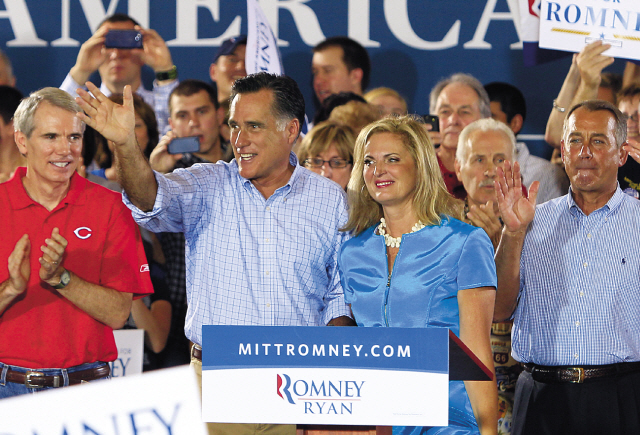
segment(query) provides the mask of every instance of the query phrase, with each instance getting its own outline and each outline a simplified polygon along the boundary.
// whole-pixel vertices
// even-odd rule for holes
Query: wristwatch
[[[156,80],[161,81],[169,80],[173,80],[177,78],[178,74],[177,68],[174,64],[173,66],[170,70],[157,72],[155,74]]]
[[[66,287],[70,281],[71,276],[70,275],[69,271],[65,269],[62,273],[60,277],[60,281],[58,284],[52,285],[53,288],[57,290],[62,289]]]

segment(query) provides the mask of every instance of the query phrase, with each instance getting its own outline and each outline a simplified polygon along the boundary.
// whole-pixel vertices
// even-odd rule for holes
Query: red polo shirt
[[[86,281],[123,292],[133,293],[138,297],[153,292],[146,258],[139,230],[129,211],[122,202],[121,195],[86,180],[75,173],[71,179],[69,193],[51,213],[28,196],[21,181],[26,174],[26,168],[18,168],[12,179],[0,185],[0,226],[3,234],[0,243],[0,282],[8,280],[7,260],[22,234],[28,234],[31,244],[30,259],[31,271],[27,289],[0,316],[0,362],[30,368],[66,368],[85,363],[113,360],[118,356],[112,329],[88,315],[39,278],[41,248],[56,226],[68,242],[63,263],[64,267]]]

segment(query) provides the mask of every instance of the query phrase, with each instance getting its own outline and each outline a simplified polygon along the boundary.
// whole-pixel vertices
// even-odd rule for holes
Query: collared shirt
[[[138,223],[152,232],[185,232],[186,243],[187,290],[188,308],[185,330],[188,339],[201,345],[201,326],[209,324],[263,325],[325,325],[333,318],[349,315],[349,308],[345,303],[337,269],[337,256],[342,244],[349,236],[339,230],[347,221],[345,192],[335,183],[299,166],[295,155],[291,153],[290,164],[296,167],[289,181],[266,200],[250,181],[240,176],[235,159],[230,163],[200,164],[165,175],[155,174],[159,187],[152,211],[144,213],[131,204],[125,194],[124,200]]]
[[[520,265],[520,291],[512,337],[513,356],[519,361],[551,366],[566,365],[598,365],[640,360],[640,254],[640,202],[626,195],[618,188],[607,204],[587,216],[579,208],[570,194],[552,200],[537,207],[534,219],[526,235]]]
[[[139,231],[126,207],[122,204],[120,195],[88,181],[76,173],[71,177],[68,193],[52,211],[48,210],[29,196],[22,183],[28,169],[19,167],[12,179],[0,185],[0,218],[3,233],[0,239],[0,257],[6,262],[22,234],[28,234],[31,245],[29,259],[31,272],[26,290],[0,315],[0,361],[6,364],[32,368],[65,368],[97,361],[112,361],[118,356],[112,328],[95,319],[41,280],[39,276],[41,248],[55,227],[68,242],[61,266],[88,282],[121,292],[133,293],[137,297],[153,292],[147,261]],[[0,283],[10,278],[6,263],[0,270]]]
[[[519,141],[516,145],[516,159],[520,164],[521,172],[524,185],[529,187],[533,181],[539,181],[540,185],[537,198],[537,203],[540,204],[552,199],[566,194],[569,188],[569,181],[567,176],[563,169],[547,160],[530,154],[526,144]]]
[[[443,163],[439,156],[437,156],[437,160],[447,189],[451,195],[458,199],[465,199],[467,195],[466,191],[461,181],[457,177],[456,173],[447,169]]]
[[[147,90],[141,84],[134,92],[139,95],[142,99],[154,109],[158,125],[158,129],[160,136],[166,133],[169,129],[168,120],[170,116],[168,105],[169,97],[171,93],[178,85],[179,81],[175,80],[167,84],[159,85],[154,79],[153,86],[153,90]],[[68,73],[60,87],[60,89],[65,91],[75,98],[78,95],[76,89],[80,88],[86,90],[86,86],[78,84]],[[108,98],[112,93],[103,82],[100,87],[100,91]]]

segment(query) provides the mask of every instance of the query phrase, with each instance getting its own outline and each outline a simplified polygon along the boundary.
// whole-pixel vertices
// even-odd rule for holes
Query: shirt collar
[[[600,210],[604,210],[607,216],[611,213],[618,208],[624,199],[625,194],[623,193],[618,184],[616,189],[613,195],[605,205],[596,211]],[[570,186],[569,193],[567,196],[567,205],[569,209],[572,213],[577,213],[584,214],[580,208],[575,201],[572,194],[572,189]]]
[[[287,196],[291,191],[292,187],[300,176],[301,167],[299,166],[299,162],[297,157],[294,152],[290,152],[289,160],[289,164],[293,166],[294,170],[290,178],[286,184],[275,191],[274,194],[281,191],[283,196]],[[238,176],[242,181],[244,188],[248,191],[252,191],[249,189],[255,189],[251,181],[241,176],[238,171]],[[238,170],[237,160],[233,159],[231,163]]]
[[[18,167],[13,176],[6,184],[12,209],[18,210],[26,208],[32,205],[40,205],[28,195],[24,186],[22,180],[26,175],[27,171],[27,167]],[[82,193],[87,185],[88,181],[82,177],[76,172],[71,176],[69,190],[67,194],[60,203],[57,208],[62,204],[74,203],[79,205],[84,203],[85,199]]]

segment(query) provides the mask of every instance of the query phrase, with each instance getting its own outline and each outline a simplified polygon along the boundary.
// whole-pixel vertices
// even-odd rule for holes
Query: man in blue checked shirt
[[[201,373],[201,326],[213,324],[238,325],[351,325],[350,311],[344,300],[337,269],[337,255],[342,244],[349,236],[339,230],[347,221],[345,194],[337,184],[301,167],[291,149],[298,137],[304,118],[304,100],[295,81],[287,77],[260,73],[237,80],[232,89],[229,124],[235,158],[231,163],[199,164],[164,175],[152,171],[135,142],[133,109],[130,88],[125,91],[124,107],[110,103],[96,87],[89,83],[88,88],[97,98],[79,89],[82,106],[88,116],[78,115],[94,128],[108,122],[114,130],[117,160],[120,165],[120,180],[126,192],[124,199],[139,224],[153,232],[184,232],[186,241],[187,288],[188,309],[185,328],[186,335],[195,345],[192,352],[192,363],[197,373]],[[274,433],[295,433],[295,425],[277,427]],[[210,432],[227,432],[227,427],[210,425]],[[235,427],[229,432],[242,433],[254,430]]]
[[[626,138],[626,117],[609,102],[590,100],[574,106],[565,118],[561,154],[571,185],[570,193],[535,207],[538,182],[533,182],[528,199],[522,197],[518,164],[506,165],[496,184],[501,214],[505,225],[496,257],[499,284],[494,318],[499,321],[513,315],[512,354],[525,368],[517,382],[513,418],[513,434],[621,434],[640,433],[640,401],[636,399],[640,385],[640,202],[622,192],[617,181],[617,170],[627,161]]]

